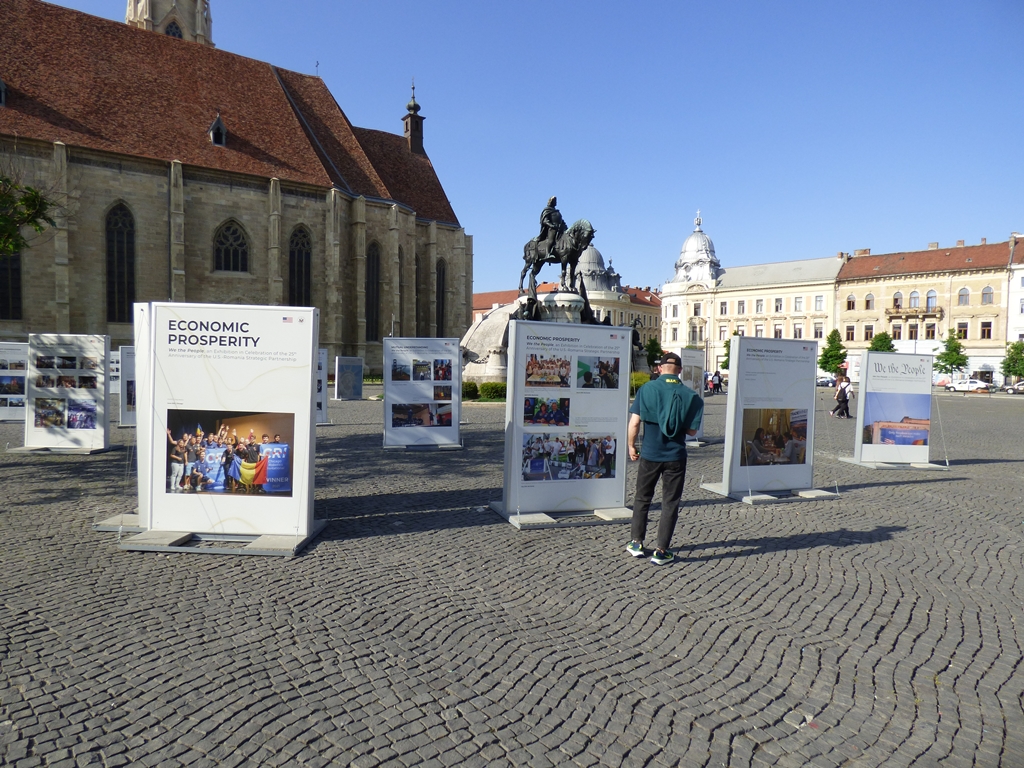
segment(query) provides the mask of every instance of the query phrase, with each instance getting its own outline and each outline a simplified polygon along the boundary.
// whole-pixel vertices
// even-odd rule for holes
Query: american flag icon
[[[616,334],[610,334],[610,338],[613,339],[618,339],[620,335]]]
[[[282,320],[283,323],[292,323],[293,321],[293,317],[283,317]]]

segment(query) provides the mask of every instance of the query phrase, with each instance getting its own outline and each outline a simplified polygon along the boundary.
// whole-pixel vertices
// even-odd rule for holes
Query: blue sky
[[[1024,69],[1020,57],[1024,4],[1017,0],[862,2],[528,2],[388,2],[212,0],[213,38],[220,48],[308,74],[318,70],[353,124],[400,133],[412,76],[425,120],[425,145],[462,225],[474,236],[476,292],[516,287],[524,242],[537,233],[539,212],[553,193],[567,222],[588,217],[598,231],[594,244],[629,284],[658,286],[668,278],[698,208],[723,266],[829,256],[863,247],[878,253],[926,248],[929,241],[1004,242],[1011,231],[1024,231],[1024,140]],[[73,0],[60,4],[123,21],[124,0]]]

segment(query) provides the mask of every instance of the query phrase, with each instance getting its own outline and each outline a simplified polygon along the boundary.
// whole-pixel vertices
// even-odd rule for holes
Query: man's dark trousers
[[[641,456],[639,460],[637,486],[633,509],[631,532],[631,539],[641,543],[645,538],[649,509],[659,477],[662,481],[662,510],[658,530],[656,548],[662,550],[668,550],[678,517],[678,512],[686,471],[686,455],[678,461],[659,462],[649,461]]]

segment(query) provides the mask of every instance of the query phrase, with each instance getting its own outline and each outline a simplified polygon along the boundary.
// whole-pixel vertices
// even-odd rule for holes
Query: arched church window
[[[249,245],[248,240],[241,226],[232,219],[221,225],[215,236],[214,243],[214,269],[218,271],[249,272]]]
[[[374,241],[367,248],[365,280],[365,307],[366,341],[380,341],[380,269],[381,261],[379,245]]]
[[[289,259],[288,263],[289,281],[289,304],[293,306],[312,306],[311,284],[312,239],[309,232],[305,227],[299,226],[294,229],[289,240]]]
[[[445,260],[441,259],[437,261],[436,270],[435,300],[436,320],[436,337],[440,338],[446,335],[445,323],[446,311],[446,280],[447,266]]]
[[[183,39],[183,34],[181,29],[177,22],[172,20],[165,28],[165,35],[179,39]]]
[[[21,260],[19,252],[4,256],[0,256],[0,320],[23,320],[22,297]]]
[[[106,219],[106,264],[107,322],[126,323],[132,322],[132,306],[135,300],[135,229],[134,218],[126,205],[120,203],[109,212]]]

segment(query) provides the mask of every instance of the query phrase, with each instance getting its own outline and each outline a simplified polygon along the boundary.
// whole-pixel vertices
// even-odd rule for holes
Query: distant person
[[[832,416],[838,418],[850,418],[849,405],[849,401],[852,394],[852,385],[849,378],[844,376],[840,376],[837,383],[836,391],[834,398],[838,403],[831,413]]]

